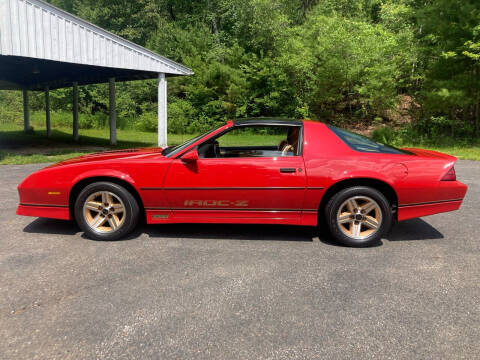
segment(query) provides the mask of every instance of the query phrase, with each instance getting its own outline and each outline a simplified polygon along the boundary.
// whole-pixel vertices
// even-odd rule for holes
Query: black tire
[[[76,221],[78,225],[87,237],[96,240],[101,240],[110,241],[122,239],[134,229],[138,223],[140,210],[137,202],[133,195],[130,192],[120,185],[109,182],[96,182],[86,186],[77,197],[74,206],[74,213]],[[124,213],[122,215],[122,220],[121,225],[117,229],[106,232],[95,231],[88,223],[86,218],[88,215],[84,215],[84,205],[88,198],[94,194],[102,191],[111,193],[120,199],[123,204]]]
[[[329,230],[333,238],[344,245],[354,247],[366,247],[378,244],[383,235],[391,228],[393,218],[391,206],[383,194],[376,189],[364,186],[357,186],[355,187],[347,188],[340,191],[329,200],[325,208],[325,219]],[[348,199],[365,197],[374,200],[378,206],[376,212],[381,211],[380,220],[376,229],[372,230],[367,226],[360,225],[360,229],[365,229],[366,236],[362,238],[354,238],[353,235],[349,236],[342,230],[341,226],[337,220],[340,211],[340,207],[343,206]],[[356,221],[352,220],[348,226],[353,226],[353,223],[358,224],[362,224],[362,221]],[[369,236],[368,233],[370,229],[372,232]]]

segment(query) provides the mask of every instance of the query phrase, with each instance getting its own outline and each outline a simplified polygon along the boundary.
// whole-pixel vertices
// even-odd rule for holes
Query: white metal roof
[[[190,75],[194,73],[188,68],[118,36],[40,0],[0,0],[0,55],[16,56],[111,68],[135,70],[178,75]]]

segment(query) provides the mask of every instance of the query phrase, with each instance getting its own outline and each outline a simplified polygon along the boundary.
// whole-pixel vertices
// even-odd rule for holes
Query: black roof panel
[[[252,125],[273,125],[294,126],[302,126],[302,121],[297,119],[281,118],[276,118],[261,117],[257,118],[248,118],[232,120],[235,126]]]

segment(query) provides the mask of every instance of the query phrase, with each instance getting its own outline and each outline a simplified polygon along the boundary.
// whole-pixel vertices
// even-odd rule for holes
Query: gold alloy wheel
[[[380,228],[382,221],[382,212],[380,207],[376,201],[366,196],[354,196],[343,202],[337,213],[337,223],[341,231],[350,238],[357,240],[362,240],[376,233]]]
[[[125,223],[125,207],[121,199],[113,193],[108,191],[99,191],[101,192],[96,192],[90,195],[86,200],[83,207],[83,215],[86,222],[93,231],[103,233],[110,233],[120,228]]]

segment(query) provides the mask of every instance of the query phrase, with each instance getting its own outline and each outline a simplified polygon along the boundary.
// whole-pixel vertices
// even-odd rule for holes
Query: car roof
[[[285,118],[267,118],[261,117],[259,118],[251,118],[239,119],[233,120],[234,126],[257,125],[270,125],[291,126],[301,126],[302,122],[301,120]]]

